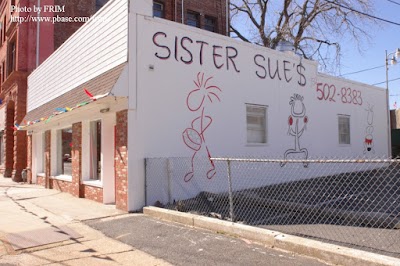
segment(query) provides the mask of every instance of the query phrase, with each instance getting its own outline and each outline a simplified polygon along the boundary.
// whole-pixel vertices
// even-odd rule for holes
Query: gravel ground
[[[391,166],[373,170],[341,174],[250,189],[233,192],[233,208],[230,207],[228,193],[217,194],[202,192],[195,198],[177,202],[165,207],[171,209],[214,217],[227,220],[231,218],[229,213],[233,210],[234,220],[241,223],[277,230],[285,233],[313,238],[338,244],[367,250],[400,258],[400,213],[400,176],[398,167]]]

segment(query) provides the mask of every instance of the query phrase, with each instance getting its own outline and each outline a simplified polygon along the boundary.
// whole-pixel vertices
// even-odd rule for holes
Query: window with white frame
[[[247,143],[252,144],[267,144],[267,106],[251,104],[246,104],[246,111],[247,133]]]
[[[58,148],[58,173],[59,175],[72,176],[72,153],[71,155],[72,147],[72,127],[68,127],[70,128],[61,129],[60,132],[61,134],[59,138]]]
[[[101,120],[97,120],[99,121],[94,121],[90,123],[90,156],[89,171],[90,171],[89,175],[91,180],[100,180],[101,178],[101,154],[102,150],[101,143],[102,136],[101,135],[101,131],[102,125]]]
[[[35,153],[34,157],[36,164],[36,174],[40,175],[44,175],[45,171],[45,167],[46,157],[45,149],[46,143],[45,138],[45,134],[44,132],[40,132],[38,133],[37,133],[32,136],[33,138],[34,151]]]
[[[153,2],[153,16],[155,17],[164,18],[164,5],[161,3],[157,2]]]
[[[346,115],[338,115],[338,130],[339,140],[339,144],[343,144],[348,145],[350,144],[350,116]]]

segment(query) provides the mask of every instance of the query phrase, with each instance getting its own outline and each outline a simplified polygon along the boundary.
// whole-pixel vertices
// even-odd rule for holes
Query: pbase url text
[[[15,22],[20,24],[25,23],[32,22],[36,22],[53,23],[51,24],[60,23],[83,23],[94,20],[97,21],[104,21],[108,22],[108,19],[104,17],[78,17],[62,16],[56,15],[58,16],[48,17],[45,16],[41,17],[28,15],[24,17],[20,16],[11,16],[11,23]]]

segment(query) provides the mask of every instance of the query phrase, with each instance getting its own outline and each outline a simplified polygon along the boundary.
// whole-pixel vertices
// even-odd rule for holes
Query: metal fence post
[[[148,206],[148,202],[147,197],[148,193],[147,189],[148,191],[148,178],[147,174],[148,160],[150,159],[146,158],[144,160],[144,178],[145,180],[144,185],[145,201],[145,206]]]
[[[172,196],[171,185],[172,173],[172,169],[171,165],[170,158],[167,158],[167,175],[168,181],[167,179],[168,185],[167,183],[168,189],[168,203],[171,204],[172,202]]]
[[[231,172],[231,168],[230,163],[232,162],[228,159],[227,161],[228,167],[227,171],[228,177],[229,190],[229,194],[230,214],[230,218],[233,223],[235,221],[234,214],[233,196],[232,185]]]

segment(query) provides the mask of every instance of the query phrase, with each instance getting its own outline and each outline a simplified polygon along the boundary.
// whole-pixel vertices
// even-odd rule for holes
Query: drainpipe
[[[230,36],[229,26],[230,22],[230,11],[229,7],[230,1],[228,0],[226,0],[226,15],[225,13],[226,19],[226,35],[229,36]]]
[[[184,0],[181,0],[181,4],[182,14],[182,24],[185,24],[184,19]]]
[[[39,65],[39,61],[40,45],[40,24],[39,20],[41,11],[40,10],[40,0],[37,1],[38,5],[37,18],[38,16],[37,25],[36,43],[36,69]]]
[[[175,17],[174,21],[177,22],[177,0],[174,1],[175,5],[174,3],[175,9]]]

